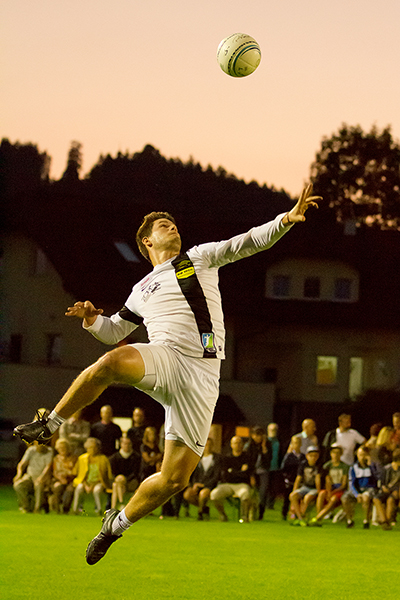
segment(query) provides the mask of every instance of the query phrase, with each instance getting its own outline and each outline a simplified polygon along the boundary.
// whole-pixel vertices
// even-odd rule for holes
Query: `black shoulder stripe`
[[[133,312],[129,310],[126,306],[123,306],[123,307],[118,313],[120,317],[124,320],[128,321],[137,325],[139,325],[143,322],[143,318],[137,315]]]

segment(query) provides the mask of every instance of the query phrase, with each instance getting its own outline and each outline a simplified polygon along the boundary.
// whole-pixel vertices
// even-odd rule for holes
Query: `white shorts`
[[[222,501],[229,497],[233,496],[238,498],[242,501],[249,500],[251,496],[252,490],[248,484],[244,483],[223,483],[219,485],[211,491],[210,499],[213,501]]]
[[[144,392],[161,404],[165,410],[165,439],[181,441],[198,455],[202,455],[208,437],[219,392],[220,359],[196,358],[184,355],[171,347],[161,344],[142,344],[138,343],[131,345],[141,353],[145,366],[145,376],[135,387]]]

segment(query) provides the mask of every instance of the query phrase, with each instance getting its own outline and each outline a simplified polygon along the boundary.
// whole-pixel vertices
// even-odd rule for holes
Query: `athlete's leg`
[[[107,353],[92,365],[83,371],[72,384],[54,409],[59,416],[66,419],[73,415],[76,411],[94,402],[107,387],[114,383],[126,383],[132,385],[141,381],[145,373],[145,366],[142,357],[137,349],[131,346],[124,346],[115,349]]]
[[[190,477],[201,458],[183,443],[175,440],[165,440],[165,452],[160,472],[149,477],[142,482],[134,495],[130,500],[125,508],[125,514],[128,520],[133,523],[150,513],[188,485]]]

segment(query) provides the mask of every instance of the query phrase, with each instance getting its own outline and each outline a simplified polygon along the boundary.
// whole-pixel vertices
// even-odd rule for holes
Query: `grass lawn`
[[[400,580],[399,558],[400,552],[400,526],[389,532],[373,527],[369,530],[362,530],[361,516],[356,514],[356,528],[348,531],[343,522],[335,525],[325,521],[323,528],[306,528],[292,527],[280,519],[279,508],[266,512],[264,521],[242,524],[236,522],[234,508],[229,509],[233,520],[221,524],[212,510],[210,522],[196,522],[194,506],[191,518],[159,520],[156,516],[148,517],[134,525],[97,565],[88,566],[85,561],[85,550],[88,542],[100,530],[101,520],[93,514],[88,500],[88,516],[20,514],[17,508],[12,488],[3,486],[0,490],[0,599],[5,600],[84,600],[89,597],[98,600],[209,600],[240,599],[337,600],[361,598],[399,598]]]

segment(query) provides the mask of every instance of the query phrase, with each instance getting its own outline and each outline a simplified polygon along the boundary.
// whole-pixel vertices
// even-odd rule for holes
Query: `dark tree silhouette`
[[[400,145],[393,140],[390,126],[380,131],[374,126],[369,133],[365,133],[360,126],[350,126],[343,124],[339,131],[328,138],[323,138],[320,151],[316,154],[316,158],[311,167],[311,180],[314,184],[315,192],[321,194],[334,210],[339,221],[354,220],[358,226],[364,225],[385,228],[400,228]]]

